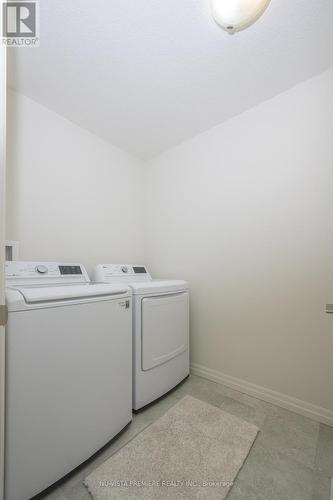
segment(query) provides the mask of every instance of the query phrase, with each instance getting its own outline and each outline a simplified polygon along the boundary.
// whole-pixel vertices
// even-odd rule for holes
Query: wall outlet
[[[5,244],[5,260],[8,261],[15,261],[19,259],[19,242],[17,241],[6,241]]]

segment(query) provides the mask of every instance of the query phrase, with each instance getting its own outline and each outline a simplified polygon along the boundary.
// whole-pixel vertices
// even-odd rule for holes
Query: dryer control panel
[[[146,267],[143,265],[121,264],[102,264],[97,266],[94,273],[93,280],[97,282],[127,283],[136,282],[143,282],[152,281],[152,278]]]

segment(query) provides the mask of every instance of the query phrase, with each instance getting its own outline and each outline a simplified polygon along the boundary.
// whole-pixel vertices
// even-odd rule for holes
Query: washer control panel
[[[45,262],[17,261],[8,261],[5,265],[6,282],[8,283],[22,284],[25,283],[29,284],[38,283],[40,286],[42,282],[44,285],[55,283],[89,283],[90,280],[85,269],[81,264]]]
[[[128,282],[126,283],[134,282],[138,282],[151,281],[152,279],[147,269],[144,265],[120,264],[101,264],[96,267],[94,275],[94,281],[101,282]]]

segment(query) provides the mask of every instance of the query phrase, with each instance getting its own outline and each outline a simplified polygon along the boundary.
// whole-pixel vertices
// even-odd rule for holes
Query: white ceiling
[[[41,45],[39,49],[10,49],[9,64],[9,82],[12,87],[85,128],[142,158],[148,158],[257,104],[333,65],[333,0],[273,0],[263,17],[251,28],[233,36],[226,34],[215,24],[210,15],[208,0],[40,0]]]

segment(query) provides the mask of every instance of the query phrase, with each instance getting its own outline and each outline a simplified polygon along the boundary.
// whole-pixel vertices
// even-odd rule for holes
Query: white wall
[[[105,261],[126,261],[146,262],[156,275],[189,279],[192,292],[192,363],[305,401],[333,411],[333,316],[323,313],[326,302],[333,303],[333,69],[284,93],[156,158],[143,168],[142,163],[36,103],[13,92],[9,92],[7,238],[20,240],[22,259],[83,261],[90,270],[95,263]],[[143,231],[147,237],[144,251]],[[141,211],[145,197],[145,213]]]
[[[189,279],[192,291],[192,362],[333,411],[333,315],[324,314],[325,302],[333,302],[333,69],[292,89],[167,152],[150,162],[146,171],[147,193],[146,213],[147,259],[155,275]]]
[[[24,96],[10,91],[8,105],[8,130],[7,239],[20,240],[20,258],[30,260],[58,260],[81,261],[90,269],[98,262],[111,261],[143,261],[142,210],[142,163],[125,153]]]

